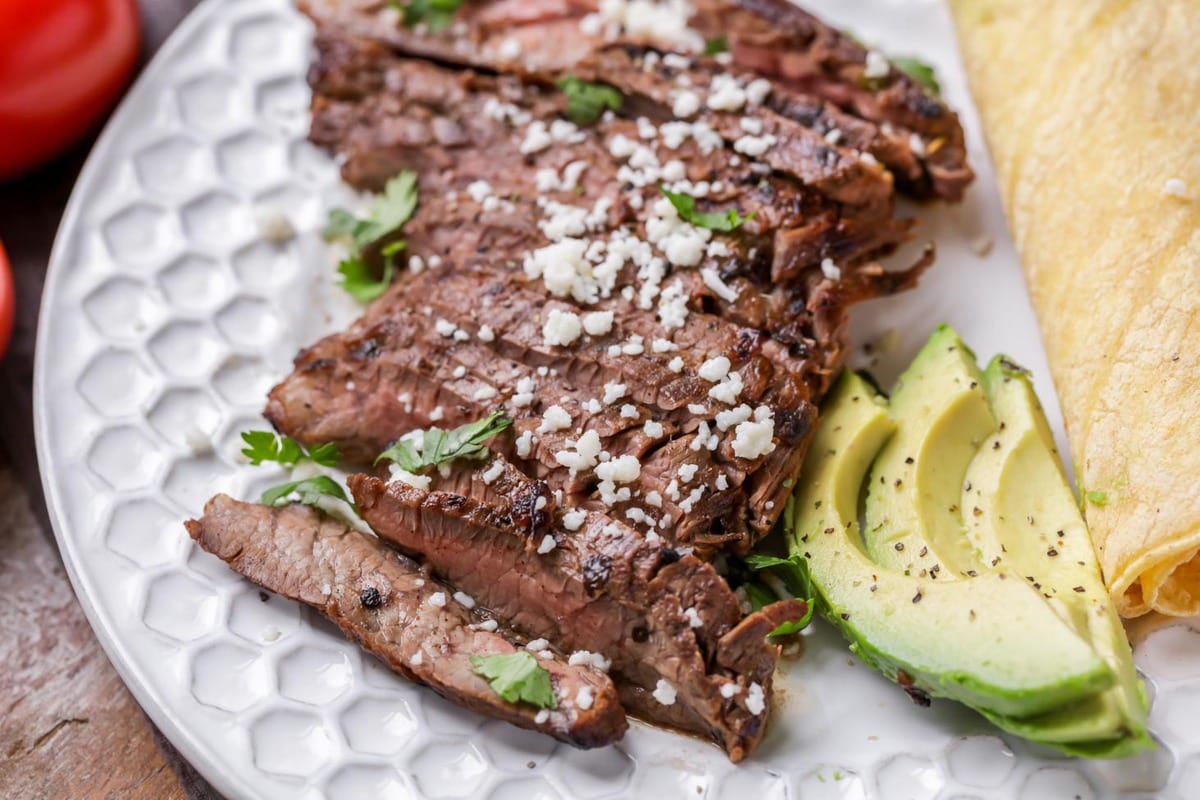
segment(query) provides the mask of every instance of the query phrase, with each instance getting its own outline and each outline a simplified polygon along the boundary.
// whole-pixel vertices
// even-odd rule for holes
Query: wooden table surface
[[[0,798],[11,800],[50,798],[121,798],[125,800],[209,800],[219,797],[157,732],[124,686],[101,649],[71,589],[47,521],[36,460],[31,414],[33,348],[44,272],[62,211],[91,142],[87,141],[54,164],[22,179],[0,184],[0,236],[9,254],[17,289],[17,324],[10,352],[0,366],[0,585],[6,587],[0,607],[0,772]],[[143,27],[143,64],[198,0],[141,0]]]

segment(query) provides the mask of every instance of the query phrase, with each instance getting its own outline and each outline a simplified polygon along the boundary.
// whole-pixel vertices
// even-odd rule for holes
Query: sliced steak
[[[565,650],[586,651],[610,660],[622,701],[631,714],[710,737],[738,761],[750,753],[763,735],[778,650],[764,638],[780,620],[804,614],[802,601],[786,601],[743,620],[739,604],[723,579],[706,563],[678,553],[595,510],[571,509],[566,517],[551,503],[542,504],[538,519],[529,520],[527,497],[546,495],[508,474],[485,498],[477,488],[470,496],[444,491],[426,491],[364,475],[351,476],[350,486],[362,515],[381,536],[425,560],[439,575],[468,593],[526,635],[546,638]],[[491,464],[479,468],[485,475]]]
[[[610,744],[623,737],[627,724],[613,685],[603,673],[585,666],[569,665],[557,656],[538,660],[549,671],[559,707],[542,712],[526,704],[504,702],[472,668],[470,657],[510,654],[517,648],[502,636],[474,625],[469,610],[450,598],[454,590],[436,582],[408,558],[393,551],[376,538],[358,532],[305,506],[272,507],[238,502],[220,494],[207,504],[203,518],[186,523],[189,533],[202,547],[228,563],[233,569],[268,590],[312,606],[340,627],[344,633],[405,677],[424,684],[451,701],[480,713],[586,748]]]
[[[437,33],[404,26],[398,13],[373,0],[309,0],[301,5],[323,31],[338,35],[374,39],[402,53],[443,63],[527,75],[553,75],[574,69],[596,49],[615,39],[696,52],[705,40],[723,36],[728,42],[731,65],[770,79],[780,90],[770,104],[780,113],[802,122],[810,120],[817,131],[870,153],[895,173],[900,187],[920,198],[939,197],[956,202],[972,179],[958,116],[904,72],[891,66],[881,77],[865,77],[868,48],[785,0],[699,0],[685,30],[662,24],[644,31],[624,30],[588,0],[493,0],[462,5],[452,28]],[[838,124],[836,115],[814,113],[813,103],[827,102],[869,123],[875,131],[867,135],[860,126]]]

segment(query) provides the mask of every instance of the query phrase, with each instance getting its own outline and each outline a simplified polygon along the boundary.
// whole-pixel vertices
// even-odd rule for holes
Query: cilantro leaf
[[[337,446],[331,443],[322,444],[308,450],[289,437],[269,431],[246,431],[240,435],[247,446],[240,451],[256,466],[268,461],[275,462],[288,467],[296,465],[300,460],[307,460],[323,466],[335,466],[340,457]]]
[[[494,691],[504,700],[511,703],[524,702],[541,709],[558,707],[548,671],[537,663],[537,659],[529,651],[521,650],[510,654],[487,656],[474,656],[470,659],[473,666],[473,672],[486,678]]]
[[[729,50],[728,40],[726,36],[718,36],[707,39],[703,51],[703,55],[707,56],[711,56],[730,51]]]
[[[332,209],[323,233],[327,239],[347,239],[351,246],[351,254],[339,263],[338,272],[342,277],[339,285],[353,297],[361,302],[369,302],[380,296],[390,284],[396,269],[394,258],[407,244],[401,239],[382,246],[379,251],[383,261],[382,275],[377,279],[363,253],[382,239],[395,233],[410,219],[418,203],[416,172],[405,171],[387,182],[383,193],[376,198],[366,219],[359,218],[344,209]]]
[[[402,3],[397,0],[392,0],[389,5],[403,12],[403,24],[407,27],[413,27],[418,24],[425,23],[431,32],[437,32],[448,28],[452,23],[462,0],[411,0],[407,3]]]
[[[746,222],[754,218],[756,211],[742,218],[734,207],[722,212],[704,212],[695,210],[695,198],[689,195],[670,191],[660,185],[660,192],[667,198],[683,220],[694,225],[712,230],[728,232],[736,229]]]
[[[910,57],[888,57],[889,62],[919,84],[932,96],[937,97],[941,95],[941,88],[932,66],[918,59]]]
[[[322,475],[303,480],[286,483],[272,488],[264,492],[260,500],[262,504],[273,506],[285,505],[294,502],[319,507],[320,498],[329,496],[342,501],[354,508],[342,487],[330,477]]]
[[[513,421],[498,411],[485,418],[448,431],[436,427],[406,435],[378,456],[375,463],[389,459],[403,470],[415,474],[429,467],[437,466],[457,458],[483,459],[489,451],[484,442],[510,427]]]
[[[578,125],[586,125],[594,122],[608,109],[619,111],[623,104],[623,96],[618,90],[610,86],[586,82],[574,76],[568,75],[557,82],[557,86],[567,96],[567,117]]]
[[[791,635],[803,630],[810,622],[814,611],[815,601],[815,592],[809,572],[807,560],[795,555],[785,559],[772,556],[756,554],[746,557],[745,564],[756,571],[770,570],[783,581],[784,587],[794,596],[807,602],[807,610],[801,619],[785,621],[775,628],[768,636],[773,637]],[[776,599],[772,592],[770,603]],[[752,605],[755,598],[751,597]]]
[[[359,302],[367,303],[381,296],[390,285],[395,271],[394,260],[390,257],[384,257],[384,268],[382,276],[377,280],[366,262],[357,255],[340,261],[337,271],[342,277],[338,285]]]

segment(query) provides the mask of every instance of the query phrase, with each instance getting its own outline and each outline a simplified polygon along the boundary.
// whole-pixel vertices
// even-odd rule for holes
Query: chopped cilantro
[[[389,5],[403,12],[403,24],[407,27],[412,27],[423,22],[433,32],[444,30],[451,25],[461,4],[462,0],[411,0],[405,4],[398,0],[392,0]]]
[[[541,709],[558,707],[548,671],[537,663],[537,659],[529,651],[521,650],[510,654],[471,657],[473,672],[486,678],[494,691],[504,700],[511,703],[524,702]]]
[[[608,109],[619,111],[623,104],[623,96],[617,89],[605,85],[586,82],[574,76],[568,75],[557,82],[558,88],[563,91],[567,99],[567,116],[571,121],[581,125],[586,125],[595,122]]]
[[[387,182],[383,193],[377,197],[366,218],[358,218],[343,209],[335,209],[330,212],[324,234],[327,239],[344,239],[351,245],[351,254],[340,262],[337,270],[342,276],[341,287],[360,302],[368,302],[380,296],[390,284],[395,272],[395,255],[406,246],[403,240],[392,241],[379,249],[383,262],[383,273],[377,280],[363,252],[384,238],[397,232],[411,217],[416,208],[418,200],[416,172],[405,171]]]
[[[785,559],[772,556],[754,554],[746,558],[746,565],[757,571],[769,569],[782,580],[785,587],[793,596],[805,600],[807,604],[807,609],[802,619],[785,621],[770,633],[770,637],[791,635],[800,632],[811,622],[815,604],[815,591],[809,574],[807,561],[799,556],[794,556]],[[772,593],[771,602],[776,599]]]
[[[736,209],[732,208],[722,212],[704,212],[695,210],[695,198],[689,195],[670,191],[660,186],[660,190],[684,220],[694,225],[712,230],[728,232],[736,229],[746,222],[754,218],[756,211],[744,217],[739,215]]]
[[[335,466],[340,457],[338,449],[333,443],[326,443],[307,449],[289,437],[280,435],[270,431],[248,431],[242,433],[241,437],[247,446],[240,451],[256,466],[268,461],[278,463],[283,466],[294,466],[303,459],[324,466]]]
[[[889,57],[890,63],[918,83],[930,94],[934,96],[940,96],[941,88],[932,66],[918,59],[910,57]]]
[[[703,55],[712,56],[729,51],[728,38],[725,36],[718,36],[707,39],[703,51]]]
[[[513,420],[497,411],[485,418],[448,431],[438,428],[432,428],[403,437],[378,456],[375,463],[389,459],[403,470],[415,474],[427,468],[437,466],[457,458],[483,459],[489,451],[484,442],[511,426]]]
[[[330,477],[322,475],[303,480],[290,482],[272,488],[263,493],[260,502],[270,506],[279,506],[295,502],[319,507],[321,497],[331,497],[346,503],[354,508],[342,487]]]

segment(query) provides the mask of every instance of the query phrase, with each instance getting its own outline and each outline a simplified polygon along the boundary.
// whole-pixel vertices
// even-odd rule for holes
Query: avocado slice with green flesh
[[[1116,757],[1136,752],[1151,744],[1146,729],[1148,711],[1144,689],[1134,667],[1128,639],[1104,585],[1091,540],[1061,466],[1050,429],[1026,371],[1002,356],[991,361],[982,380],[998,424],[967,471],[961,502],[971,542],[986,561],[1018,574],[1046,597],[1059,615],[1092,644],[1117,676],[1117,682],[1107,690],[1070,707],[1031,719],[1014,720],[988,715],[997,725],[1024,737],[1082,755]]]
[[[919,691],[956,700],[996,715],[1023,719],[1083,699],[1113,684],[1113,671],[1025,580],[1000,570],[964,580],[930,580],[879,566],[864,552],[858,521],[858,503],[866,471],[897,428],[883,400],[859,375],[844,374],[827,404],[785,519],[792,553],[806,557],[821,611],[851,641],[851,649],[869,665]]]
[[[902,376],[889,401],[889,412],[898,429],[875,461],[867,487],[865,545],[870,556],[878,565],[937,580],[953,580],[983,570],[983,563],[965,533],[959,506],[964,476],[981,443],[996,427],[974,354],[948,325],[939,326]]]

